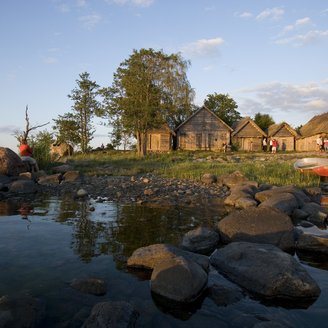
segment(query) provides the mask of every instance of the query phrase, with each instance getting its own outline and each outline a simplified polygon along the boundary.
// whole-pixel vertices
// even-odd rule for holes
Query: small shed
[[[179,126],[176,129],[178,149],[185,150],[221,150],[225,149],[224,145],[230,145],[231,139],[232,128],[205,106],[203,106],[194,113]]]
[[[175,132],[173,131],[166,124],[157,129],[150,130],[147,134],[147,151],[152,152],[164,152],[172,150],[172,139],[174,135],[175,137]]]
[[[263,139],[267,137],[266,133],[249,117],[244,117],[233,126],[234,130],[232,134],[232,142],[239,150],[250,151],[260,151],[262,148],[262,143]]]
[[[295,144],[296,140],[299,136],[295,129],[292,128],[288,123],[284,122],[283,122],[279,124],[273,124],[269,126],[267,134],[269,139],[276,139],[278,143],[278,150],[285,151],[294,151],[295,149]]]
[[[300,135],[296,141],[296,151],[317,151],[317,143],[316,141],[318,137],[322,138],[328,136],[328,112],[315,116],[306,123],[300,130]]]

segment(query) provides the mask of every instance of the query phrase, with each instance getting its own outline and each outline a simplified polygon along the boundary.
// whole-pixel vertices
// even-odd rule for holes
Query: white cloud
[[[201,39],[197,41],[188,44],[183,47],[182,48],[182,52],[190,56],[194,56],[198,57],[205,56],[216,56],[220,54],[219,51],[219,46],[221,46],[224,42],[223,38],[218,37],[217,38],[209,39]]]
[[[282,113],[285,115],[290,115],[293,113],[303,113],[306,111],[307,113],[318,114],[328,110],[328,86],[324,84],[314,83],[310,83],[302,85],[296,85],[277,82],[272,82],[260,85],[253,88],[238,90],[244,97],[243,101],[240,107],[249,113],[254,114],[258,112]]]
[[[256,16],[256,19],[259,20],[263,20],[267,19],[276,20],[281,19],[284,14],[284,9],[276,7],[274,8],[268,8],[266,9]]]
[[[317,42],[328,37],[328,30],[324,31],[316,30],[312,30],[303,34],[299,34],[291,37],[285,38],[280,38],[275,41],[276,44],[290,44],[294,46],[303,46],[312,43]]]
[[[90,14],[92,15],[88,15],[79,17],[79,21],[88,29],[91,29],[97,25],[101,20],[102,19],[100,15],[96,14]]]
[[[292,31],[296,29],[300,29],[302,27],[311,23],[311,19],[309,17],[306,17],[296,20],[294,24],[292,24],[285,26],[284,31],[284,32],[288,32]]]
[[[58,59],[54,57],[48,56],[50,57],[44,57],[43,60],[44,63],[47,64],[51,65],[52,64],[56,64],[58,61]]]
[[[253,16],[253,14],[249,12],[244,12],[240,14],[237,15],[241,18],[249,18]]]

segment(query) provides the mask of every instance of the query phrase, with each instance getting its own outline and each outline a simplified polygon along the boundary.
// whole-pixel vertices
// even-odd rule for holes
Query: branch
[[[23,134],[25,140],[27,140],[29,132],[36,129],[44,126],[50,123],[50,122],[45,123],[43,124],[30,127],[30,125],[28,113],[28,106],[26,106],[25,113],[25,119],[26,123],[25,132]]]

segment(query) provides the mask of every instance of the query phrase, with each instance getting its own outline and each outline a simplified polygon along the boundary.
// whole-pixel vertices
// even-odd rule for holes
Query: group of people
[[[272,153],[276,153],[277,151],[278,146],[278,142],[275,138],[269,140],[269,151]],[[267,140],[265,137],[262,142],[262,150],[264,151],[268,151],[268,145]]]
[[[316,139],[317,151],[323,152],[323,151],[327,152],[328,150],[328,137],[327,134],[324,138],[324,136],[318,136],[317,141]]]

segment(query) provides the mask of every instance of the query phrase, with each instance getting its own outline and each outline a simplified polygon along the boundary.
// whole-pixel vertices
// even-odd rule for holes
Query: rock
[[[231,187],[231,192],[229,196],[223,202],[227,205],[234,206],[237,208],[241,208],[256,207],[258,204],[256,200],[254,199],[254,195],[256,188],[253,188],[253,186],[245,185],[237,185],[232,188]]]
[[[72,171],[73,170],[72,166],[67,164],[62,164],[64,165],[60,165],[52,168],[52,172],[55,173],[61,173],[63,174],[69,171]]]
[[[258,183],[253,181],[249,181],[241,172],[238,171],[234,171],[236,172],[227,175],[223,175],[219,177],[218,182],[231,188],[237,185],[243,185],[241,184],[249,185],[253,185],[256,187],[258,187]]]
[[[218,182],[217,181],[217,179],[216,175],[210,174],[211,173],[207,173],[205,174],[201,177],[201,181],[206,184],[210,184]]]
[[[83,198],[88,196],[88,192],[84,189],[80,188],[82,189],[80,189],[76,192],[76,196],[80,198]]]
[[[181,245],[182,248],[188,251],[203,254],[207,254],[215,249],[220,240],[219,234],[215,232],[215,231],[205,227],[199,227],[186,233],[183,238]]]
[[[262,202],[259,206],[260,207],[271,207],[279,210],[284,213],[288,215],[292,214],[294,210],[298,208],[298,203],[296,199],[293,194],[289,193],[275,193],[269,198]]]
[[[29,193],[33,193],[37,192],[38,189],[36,184],[34,181],[30,180],[23,179],[21,180],[17,180],[15,181],[10,185],[9,192],[18,193],[25,193],[23,194]]]
[[[92,308],[90,316],[87,319],[82,326],[82,328],[108,328],[112,327],[119,328],[130,328],[135,326],[137,319],[139,315],[132,305],[126,302],[104,302],[98,303]]]
[[[252,327],[255,328],[286,328],[286,326],[278,322],[272,321],[267,320],[269,321],[263,321],[259,323],[257,323]]]
[[[52,185],[58,185],[60,182],[62,178],[62,174],[58,173],[56,174],[54,174],[45,176],[41,176],[38,180],[38,184],[43,185],[51,186]]]
[[[26,171],[25,166],[22,160],[21,159],[15,152],[8,148],[0,147],[0,174],[6,175],[9,176],[17,176],[21,173]]]
[[[327,209],[318,204],[314,202],[309,202],[311,203],[307,203],[300,209],[304,212],[308,214],[308,216],[307,220],[314,223],[322,223],[327,219],[328,213]]]
[[[0,298],[0,327],[9,328],[9,327],[16,328],[34,328],[41,327],[42,321],[45,316],[45,304],[38,299],[28,296],[12,297],[4,296]]]
[[[78,171],[68,171],[63,174],[63,181],[68,182],[73,182],[77,181],[81,179],[80,172]]]
[[[297,236],[296,249],[304,251],[308,251],[312,253],[315,252],[328,255],[328,233],[314,226],[310,227],[298,227],[296,228],[298,232]]]
[[[173,301],[183,303],[189,303],[195,301],[201,294],[204,290],[207,284],[207,274],[198,264],[183,257],[177,256],[178,257],[168,258],[155,265],[154,269],[151,276],[151,291],[156,294]]]
[[[71,287],[84,293],[91,294],[99,296],[101,295],[105,295],[107,291],[107,286],[105,281],[101,279],[97,278],[84,278],[82,279],[76,279],[72,281],[70,285]]]
[[[296,259],[292,256],[282,251],[278,248],[272,245],[243,242],[234,242],[216,251],[210,256],[210,262],[219,272],[250,292],[263,297],[273,299],[291,299],[295,302],[303,300],[312,300],[317,298],[320,294],[320,289],[318,285]]]
[[[321,203],[322,191],[320,187],[308,187],[303,189],[304,193],[309,197],[311,202],[314,202],[319,204]]]
[[[302,220],[304,220],[309,217],[309,214],[306,212],[300,209],[295,209],[292,214],[291,217],[292,219],[297,221]]]
[[[239,211],[234,211],[220,221],[217,225],[221,239],[225,243],[240,241],[244,241],[258,243],[266,243],[274,245],[284,250],[288,250],[294,248],[294,228],[290,217],[283,213],[275,209],[268,207],[257,207],[255,208],[250,208]]]
[[[167,259],[173,258],[179,256],[181,256],[195,262],[201,266],[205,271],[208,271],[209,263],[208,257],[203,255],[197,254],[183,250],[168,244],[155,244],[148,246],[139,248],[133,252],[133,254],[129,257],[126,264],[130,267],[149,269],[154,269],[155,266],[160,263]]]

